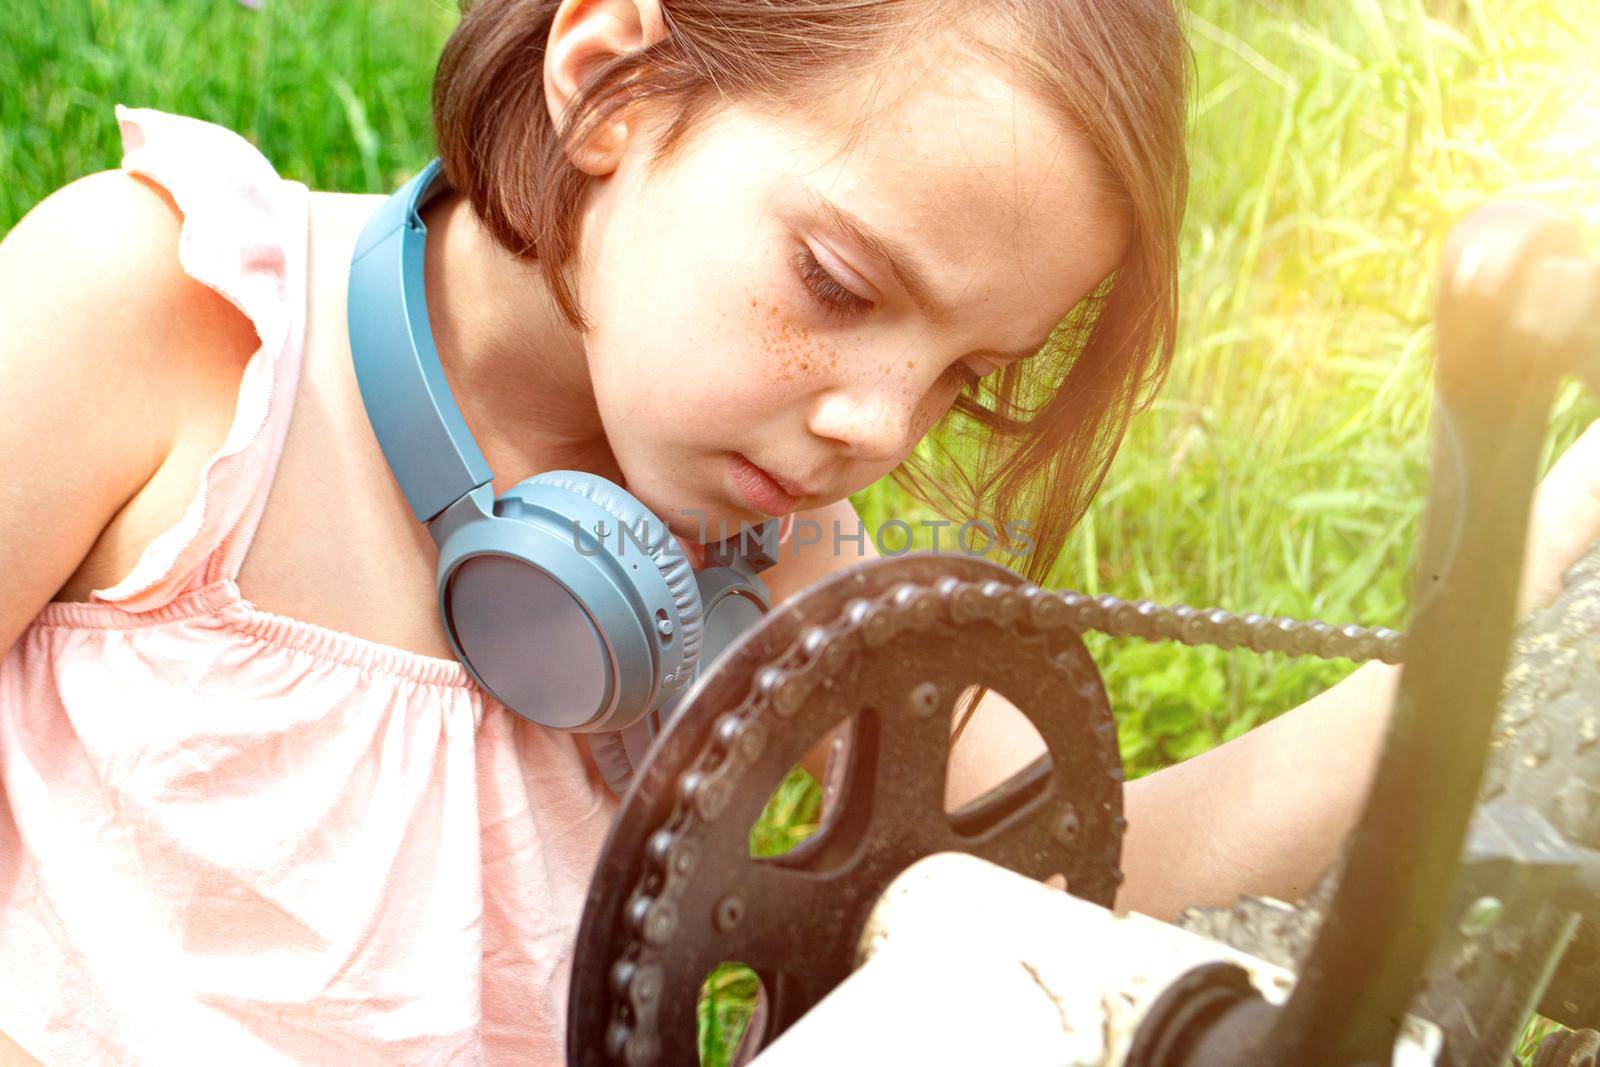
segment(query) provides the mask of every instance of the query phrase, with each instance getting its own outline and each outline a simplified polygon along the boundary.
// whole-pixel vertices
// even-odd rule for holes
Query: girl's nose
[[[845,443],[851,458],[867,463],[885,463],[897,461],[914,443],[915,423],[922,397],[907,382],[889,374],[876,382],[864,382],[853,388],[833,390],[820,398],[811,415],[810,428],[813,434]]]

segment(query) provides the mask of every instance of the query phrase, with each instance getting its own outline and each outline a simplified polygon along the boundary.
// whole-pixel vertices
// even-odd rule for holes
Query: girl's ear
[[[588,79],[614,58],[649,47],[667,35],[659,0],[563,0],[553,19],[544,57],[544,96],[553,121],[561,130],[567,108]],[[626,108],[604,126],[596,130],[581,144],[570,147],[568,154],[575,167],[592,176],[604,176],[616,167],[629,141],[637,116]]]

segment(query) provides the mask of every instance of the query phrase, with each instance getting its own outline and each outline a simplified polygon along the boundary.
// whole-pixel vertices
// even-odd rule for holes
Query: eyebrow
[[[926,273],[919,267],[915,253],[906,245],[874,229],[848,210],[828,199],[815,189],[807,188],[806,192],[814,208],[820,212],[838,229],[889,270],[925,317],[937,325],[947,326],[954,317],[950,309],[938,299],[927,279]],[[1010,351],[986,350],[975,354],[996,356],[1007,361],[1023,360],[1036,355],[1045,345]]]

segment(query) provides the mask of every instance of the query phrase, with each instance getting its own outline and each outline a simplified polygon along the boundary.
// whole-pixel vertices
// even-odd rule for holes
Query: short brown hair
[[[620,109],[643,100],[666,104],[672,113],[656,154],[671,153],[719,100],[791,101],[811,99],[928,26],[981,25],[989,31],[967,42],[998,60],[1093,146],[1113,194],[1132,218],[1128,249],[1110,277],[1067,315],[1040,356],[1011,365],[964,394],[929,435],[940,461],[917,451],[891,475],[906,491],[937,509],[990,518],[1001,536],[1017,518],[1027,522],[1032,546],[1023,573],[1041,584],[1098,487],[1134,413],[1148,403],[1171,363],[1177,311],[1177,243],[1189,178],[1184,146],[1189,65],[1177,11],[1165,0],[660,0],[666,33],[655,45],[614,59],[581,88],[557,130],[543,101],[543,53],[560,0],[479,0],[468,4],[440,59],[433,92],[435,134],[447,179],[466,196],[494,239],[516,254],[538,258],[564,316],[582,331],[584,316],[564,271],[574,252],[580,203],[590,178],[568,161],[567,151]],[[975,471],[952,461],[951,436],[972,422],[984,428]]]

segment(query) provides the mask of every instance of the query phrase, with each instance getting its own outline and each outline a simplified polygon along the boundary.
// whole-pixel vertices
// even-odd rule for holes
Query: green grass
[[[1471,207],[1502,196],[1541,200],[1581,215],[1592,241],[1600,224],[1600,40],[1592,32],[1592,0],[1355,0],[1344,3],[1195,0],[1190,31],[1199,74],[1192,133],[1193,192],[1183,243],[1183,312],[1176,368],[1153,408],[1138,419],[1099,499],[1056,566],[1050,585],[1255,611],[1403,627],[1407,571],[1425,480],[1433,275],[1444,233]],[[119,161],[111,103],[159,107],[226,124],[256,142],[284,175],[321,189],[390,190],[428,157],[428,91],[434,58],[456,15],[450,4],[267,2],[260,12],[226,1],[66,0],[52,5],[13,5],[0,24],[0,61],[10,73],[0,95],[0,231],[54,187]],[[1096,640],[1131,775],[1143,774],[1232,738],[1337,680],[1350,665]],[[815,787],[797,775],[781,789],[752,843],[759,852],[782,851],[815,820]],[[702,1003],[701,1025],[714,1051],[734,1040],[754,987],[747,973],[720,971]],[[853,498],[870,527],[887,517],[930,517],[885,481]],[[1574,388],[1563,393],[1550,440],[1552,454],[1600,409]]]
[[[319,188],[353,192],[388,192],[430,157],[429,95],[435,58],[456,17],[453,3],[267,1],[259,12],[227,0],[65,0],[54,4],[10,4],[0,24],[0,62],[7,73],[0,100],[0,233],[42,196],[79,175],[119,165],[119,139],[110,108],[115,103],[174,111],[227,125],[259,146],[281,174]]]

